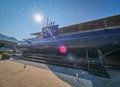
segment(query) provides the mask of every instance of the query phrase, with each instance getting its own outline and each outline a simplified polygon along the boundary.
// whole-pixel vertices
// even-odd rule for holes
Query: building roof
[[[7,36],[0,33],[0,40],[3,41],[15,42],[15,44],[18,40],[16,38]]]

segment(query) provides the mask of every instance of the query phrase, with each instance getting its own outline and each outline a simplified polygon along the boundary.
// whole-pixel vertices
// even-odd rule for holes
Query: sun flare
[[[33,18],[35,22],[39,23],[43,21],[43,16],[41,14],[37,13],[35,13],[34,15],[33,13]]]

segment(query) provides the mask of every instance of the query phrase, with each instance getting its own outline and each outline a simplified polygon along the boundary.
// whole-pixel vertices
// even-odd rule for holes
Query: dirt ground
[[[57,77],[54,73],[49,70],[42,69],[35,67],[27,65],[26,64],[26,68],[24,70],[25,65],[24,64],[16,63],[18,62],[6,61],[0,61],[0,87],[72,87],[69,84],[63,81]]]

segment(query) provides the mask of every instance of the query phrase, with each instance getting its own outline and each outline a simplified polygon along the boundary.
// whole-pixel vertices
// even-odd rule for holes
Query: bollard
[[[24,70],[26,67],[26,63],[24,66]]]
[[[76,73],[76,79],[79,83],[79,75],[80,74]]]

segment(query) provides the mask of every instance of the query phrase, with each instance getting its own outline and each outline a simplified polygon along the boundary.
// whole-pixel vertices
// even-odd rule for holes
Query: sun
[[[43,16],[39,13],[34,13],[33,16],[34,21],[38,23],[42,22],[43,20]]]

